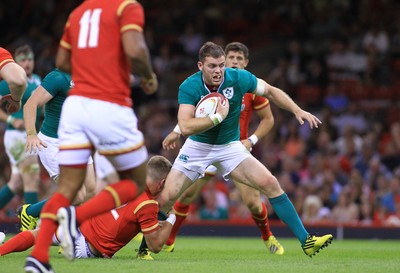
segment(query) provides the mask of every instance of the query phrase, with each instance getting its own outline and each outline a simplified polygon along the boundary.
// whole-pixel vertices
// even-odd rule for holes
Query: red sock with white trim
[[[260,229],[262,238],[264,241],[269,239],[268,238],[272,235],[272,233],[270,229],[268,218],[266,205],[263,202],[262,205],[262,210],[260,214],[252,214],[252,218],[256,224],[259,229]]]

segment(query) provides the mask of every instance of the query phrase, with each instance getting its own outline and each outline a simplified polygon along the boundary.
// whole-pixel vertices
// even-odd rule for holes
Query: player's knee
[[[40,171],[40,168],[38,163],[32,163],[34,164],[30,164],[22,168],[21,172],[22,174],[35,175],[39,175]]]
[[[270,176],[263,178],[265,179],[260,180],[258,184],[261,188],[262,190],[260,191],[268,196],[275,195],[280,192],[282,192],[282,190],[278,181],[276,177],[272,175]]]

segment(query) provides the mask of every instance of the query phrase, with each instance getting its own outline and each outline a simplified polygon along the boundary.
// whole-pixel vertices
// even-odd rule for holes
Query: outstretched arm
[[[317,117],[310,113],[302,109],[282,90],[267,83],[263,79],[258,79],[257,88],[253,91],[257,95],[263,96],[275,103],[279,107],[293,113],[301,125],[304,124],[304,120],[308,121],[310,128],[318,128],[318,125],[322,123]]]

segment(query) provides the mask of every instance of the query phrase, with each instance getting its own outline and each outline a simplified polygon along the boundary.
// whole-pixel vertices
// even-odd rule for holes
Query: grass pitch
[[[83,259],[70,262],[57,253],[57,247],[51,247],[51,263],[56,273],[118,273],[133,272],[137,273],[148,272],[177,273],[184,272],[209,273],[242,272],[246,273],[259,272],[289,273],[294,272],[299,273],[303,272],[307,273],[316,272],[355,273],[400,272],[400,240],[351,240],[335,241],[330,245],[311,258],[307,257],[303,252],[297,240],[277,238],[285,248],[285,254],[282,256],[270,255],[261,239],[255,238],[227,238],[205,237],[181,237],[177,238],[175,251],[171,253],[162,252],[158,254],[153,254],[154,261],[135,260],[136,253],[139,243],[134,241],[121,250],[111,259]],[[0,273],[12,273],[23,272],[25,257],[30,254],[30,250],[20,253],[14,253],[0,258]]]

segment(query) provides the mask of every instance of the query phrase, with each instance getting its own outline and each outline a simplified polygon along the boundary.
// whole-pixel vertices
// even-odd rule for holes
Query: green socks
[[[270,198],[269,200],[275,212],[282,221],[287,224],[294,234],[303,246],[305,242],[308,234],[305,228],[291,201],[289,199],[286,193],[274,198]]]
[[[9,203],[14,196],[15,195],[8,186],[9,185],[4,185],[0,190],[0,209],[1,209]]]

